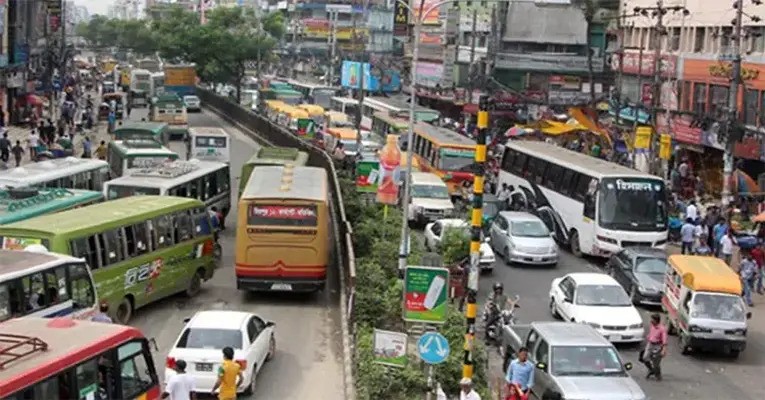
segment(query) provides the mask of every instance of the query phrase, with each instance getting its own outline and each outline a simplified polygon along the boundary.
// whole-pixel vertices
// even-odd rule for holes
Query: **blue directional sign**
[[[435,332],[427,332],[421,336],[417,345],[419,356],[426,364],[439,364],[444,362],[449,355],[450,351],[449,343],[445,337],[439,333]]]

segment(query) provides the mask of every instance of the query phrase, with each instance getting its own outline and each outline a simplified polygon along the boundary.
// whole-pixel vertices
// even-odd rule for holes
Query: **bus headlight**
[[[611,244],[616,245],[618,244],[617,240],[603,236],[599,235],[597,235],[596,238],[601,241],[607,243]]]

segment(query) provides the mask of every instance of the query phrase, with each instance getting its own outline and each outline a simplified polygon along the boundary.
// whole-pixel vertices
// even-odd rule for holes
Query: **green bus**
[[[124,141],[113,141],[108,144],[108,154],[107,158],[112,179],[122,176],[129,169],[153,166],[169,160],[177,160],[179,155],[168,148],[153,140],[128,140]]]
[[[96,203],[104,200],[101,192],[85,190],[60,188],[36,189],[25,188],[21,189],[0,191],[0,225],[4,225],[25,220],[42,215],[55,213]]]
[[[253,169],[257,166],[276,166],[290,164],[297,166],[306,166],[308,159],[308,153],[300,151],[295,148],[281,147],[260,147],[257,151],[247,162],[243,164],[239,184],[239,197],[240,197],[248,181]]]
[[[260,89],[259,100],[262,105],[265,100],[278,100],[282,101],[287,104],[292,105],[297,105],[303,103],[304,97],[301,92],[290,89]]]
[[[408,133],[408,127],[409,125],[408,120],[391,116],[385,112],[375,112],[372,117],[371,130],[373,132],[384,139],[390,134],[400,135]]]
[[[114,132],[114,140],[128,140],[132,139],[147,140],[154,140],[163,145],[167,146],[169,142],[169,136],[168,132],[169,126],[167,123],[157,122],[130,122],[116,128]]]
[[[202,281],[212,277],[219,260],[220,250],[209,214],[203,202],[196,199],[170,196],[132,196],[53,214],[45,215],[0,227],[0,237],[5,249],[6,243],[14,245],[13,249],[34,244],[44,246],[50,251],[85,259],[92,271],[99,299],[108,304],[111,316],[120,323],[127,325],[136,309],[182,291],[192,297],[200,292]]]

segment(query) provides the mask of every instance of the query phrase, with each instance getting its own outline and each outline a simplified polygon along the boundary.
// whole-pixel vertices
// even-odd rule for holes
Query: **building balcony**
[[[578,55],[567,53],[513,53],[503,52],[496,55],[495,68],[502,69],[530,71],[555,71],[559,73],[578,73],[587,72],[587,57],[582,55]],[[592,57],[593,72],[602,74],[603,70],[604,61],[602,57]]]

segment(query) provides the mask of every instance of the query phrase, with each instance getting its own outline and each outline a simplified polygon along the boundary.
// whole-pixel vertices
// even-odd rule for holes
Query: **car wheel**
[[[253,365],[253,366],[250,383],[247,387],[243,393],[246,396],[251,396],[254,394],[256,387],[256,383],[257,365]]]
[[[266,357],[266,361],[270,361],[274,358],[276,350],[276,346],[275,339],[272,334],[269,343],[269,349],[268,353]]]
[[[571,234],[570,241],[570,249],[573,254],[578,257],[582,257],[582,253],[579,240],[578,234],[579,233],[575,231]]]
[[[551,298],[550,301],[550,311],[552,316],[556,319],[560,319],[560,315],[557,309],[557,307],[553,298]]]
[[[125,325],[131,320],[133,312],[133,303],[128,297],[124,297],[118,306],[116,314],[116,319],[118,323]]]

